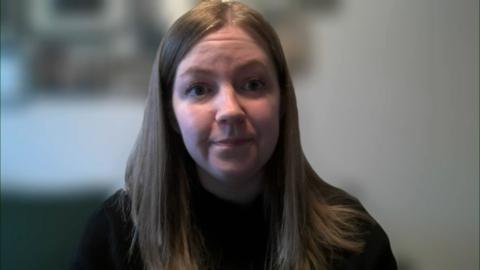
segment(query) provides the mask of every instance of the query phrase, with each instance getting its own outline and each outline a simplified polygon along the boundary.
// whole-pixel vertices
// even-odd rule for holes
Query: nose
[[[243,122],[245,118],[245,113],[242,107],[234,88],[230,86],[223,86],[219,91],[217,98],[217,103],[216,122],[223,124],[237,124]]]

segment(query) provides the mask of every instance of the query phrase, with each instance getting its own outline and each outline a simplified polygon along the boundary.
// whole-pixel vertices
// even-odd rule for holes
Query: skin
[[[182,137],[187,150],[196,163],[200,181],[204,188],[219,197],[234,202],[244,204],[253,201],[263,189],[263,167],[270,158],[277,144],[279,131],[279,120],[280,92],[277,79],[271,59],[263,48],[263,44],[239,27],[228,25],[205,36],[191,49],[180,63],[176,72],[172,98],[174,114]]]

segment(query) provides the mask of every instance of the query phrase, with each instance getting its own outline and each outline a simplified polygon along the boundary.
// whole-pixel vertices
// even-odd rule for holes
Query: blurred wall
[[[479,41],[479,2],[474,0],[445,1],[431,0],[365,0],[361,1],[341,1],[339,11],[334,15],[322,18],[313,16],[312,39],[315,59],[309,73],[295,78],[301,121],[301,128],[304,147],[307,156],[322,177],[356,194],[389,234],[393,248],[402,269],[479,269]]]
[[[412,0],[401,1],[379,0],[265,1],[248,1],[263,11],[279,31],[286,48],[296,87],[304,149],[312,165],[324,179],[356,195],[387,232],[401,269],[479,269],[479,109],[478,0]],[[181,13],[192,1],[162,1],[62,0],[2,0],[1,117],[2,258],[1,269],[63,269],[67,266],[87,217],[103,198],[122,185],[125,163],[140,125],[149,72],[157,44],[175,13]],[[36,246],[29,245],[33,239],[38,242]]]

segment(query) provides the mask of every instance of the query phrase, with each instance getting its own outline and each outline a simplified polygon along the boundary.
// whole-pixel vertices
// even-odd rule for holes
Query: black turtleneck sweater
[[[263,269],[268,236],[267,221],[264,216],[262,196],[260,196],[254,201],[247,205],[240,205],[220,199],[197,184],[193,188],[193,202],[192,206],[194,215],[195,223],[202,234],[207,249],[210,255],[218,269],[240,270],[257,269]]]
[[[268,236],[268,222],[265,218],[261,196],[249,205],[238,205],[221,199],[208,192],[199,185],[195,185],[192,192],[193,198],[192,208],[194,221],[203,236],[205,245],[216,269],[221,270],[258,270],[264,267]],[[138,248],[134,248],[133,255],[129,257],[129,249],[134,228],[127,212],[130,202],[125,191],[119,191],[103,203],[102,207],[94,213],[87,226],[74,259],[72,269],[107,270],[143,269],[143,265]],[[373,224],[367,233],[365,250],[361,253],[354,255],[347,255],[336,264],[335,269],[349,270],[360,269],[380,269],[384,270],[397,269],[387,236],[379,225]]]

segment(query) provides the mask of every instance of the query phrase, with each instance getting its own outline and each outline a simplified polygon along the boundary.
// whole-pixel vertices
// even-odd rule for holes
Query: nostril
[[[240,123],[244,121],[245,121],[245,114],[240,110],[233,110],[229,111],[217,112],[217,121],[221,123],[231,124],[234,123]]]

